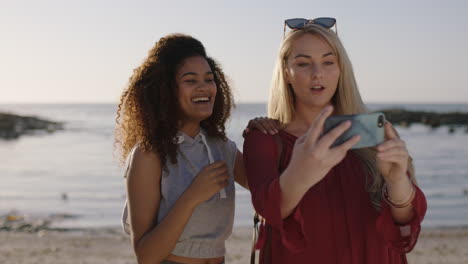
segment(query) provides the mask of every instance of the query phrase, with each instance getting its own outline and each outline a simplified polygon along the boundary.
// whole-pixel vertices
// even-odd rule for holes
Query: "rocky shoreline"
[[[439,113],[435,112],[415,111],[410,111],[402,109],[384,109],[377,112],[383,112],[385,115],[387,120],[396,125],[407,126],[418,123],[429,126],[435,128],[442,126],[447,126],[451,127],[464,126],[468,129],[468,113],[458,112]]]
[[[455,131],[455,128],[464,127],[466,133],[468,133],[468,113],[460,112],[453,112],[443,113],[419,111],[410,111],[402,109],[383,109],[376,112],[382,112],[386,115],[386,119],[396,126],[401,126],[408,127],[414,124],[421,124],[435,128],[443,126],[448,126],[451,133]],[[33,116],[23,116],[10,113],[0,113],[0,139],[15,139],[20,137],[21,135],[34,133],[40,131],[48,133],[52,133],[56,131],[64,129],[64,123],[49,120]]]
[[[66,214],[67,213],[57,214],[50,214],[46,216],[32,216],[20,213],[16,211],[12,211],[4,215],[0,215],[0,231],[19,232],[33,233],[43,231],[79,231],[83,229],[79,228],[58,228],[53,226],[53,222],[54,223],[60,222],[66,219],[75,219],[79,217],[78,215]]]
[[[10,113],[0,113],[0,139],[15,139],[20,137],[21,135],[33,133],[39,131],[43,131],[48,133],[52,133],[58,130],[62,130],[64,123],[62,122],[57,122],[44,119],[32,116],[22,116]]]

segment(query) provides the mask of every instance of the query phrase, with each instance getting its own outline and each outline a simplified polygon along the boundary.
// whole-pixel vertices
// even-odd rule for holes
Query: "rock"
[[[23,220],[23,216],[20,215],[10,214],[6,216],[6,220],[10,222],[14,221],[18,221]]]
[[[40,230],[37,234],[38,237],[40,238],[44,237],[47,233],[48,232],[44,230]]]
[[[43,230],[49,230],[51,222],[49,219],[40,219],[28,217],[20,214],[16,212],[11,212],[7,214],[0,216],[0,231],[6,231],[29,232],[37,232]]]
[[[399,123],[399,126],[407,128],[410,127],[410,123],[406,122],[407,121],[403,121]]]
[[[9,113],[0,113],[0,138],[7,139],[15,139],[24,134],[32,132],[41,130],[50,133],[63,129],[63,122],[56,122],[38,118],[39,117],[25,116],[21,116]]]
[[[401,124],[405,126],[409,126],[414,123],[418,123],[430,126],[430,127],[435,128],[445,125],[448,125],[453,127],[463,125],[468,126],[468,113],[455,112],[449,113],[423,112],[425,111],[409,111],[402,109],[386,109],[378,111],[384,113],[387,120],[394,124]],[[468,134],[468,127],[466,131]]]

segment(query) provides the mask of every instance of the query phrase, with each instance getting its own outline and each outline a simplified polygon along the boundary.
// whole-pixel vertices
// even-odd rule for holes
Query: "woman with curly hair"
[[[230,88],[220,67],[213,59],[207,56],[202,43],[188,35],[172,34],[160,39],[149,52],[148,56],[141,66],[135,70],[128,87],[122,94],[117,115],[116,144],[120,149],[122,161],[126,160],[127,205],[124,214],[124,219],[128,218],[127,229],[131,235],[132,244],[138,263],[157,263],[216,264],[224,262],[225,248],[225,241],[232,232],[235,194],[234,181],[246,187],[243,159],[234,142],[227,139],[225,131],[225,122],[229,118],[233,101]]]

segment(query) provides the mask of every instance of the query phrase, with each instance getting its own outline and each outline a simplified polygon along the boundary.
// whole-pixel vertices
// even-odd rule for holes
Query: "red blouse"
[[[246,135],[244,145],[244,160],[253,204],[256,211],[263,216],[272,228],[271,247],[271,263],[337,263],[353,263],[357,264],[368,263],[386,264],[407,263],[405,254],[412,250],[417,240],[420,230],[420,224],[425,214],[427,206],[425,196],[416,185],[416,195],[413,202],[414,217],[405,227],[394,223],[389,206],[383,201],[380,213],[372,206],[369,195],[365,188],[365,171],[360,161],[351,152],[318,183],[308,190],[292,213],[285,219],[281,219],[280,208],[281,192],[279,182],[279,172],[277,167],[278,155],[277,144],[274,137],[255,130]],[[281,172],[288,166],[297,136],[280,130],[280,137],[283,145],[282,156],[279,167]],[[270,262],[260,252],[260,263]],[[264,241],[265,232],[261,232],[259,242]]]

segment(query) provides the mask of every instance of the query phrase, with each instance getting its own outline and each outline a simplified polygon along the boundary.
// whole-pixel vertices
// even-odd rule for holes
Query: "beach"
[[[60,264],[83,264],[87,263],[102,264],[106,263],[123,264],[136,264],[130,243],[129,236],[125,235],[119,228],[102,228],[100,229],[87,229],[71,231],[54,231],[42,230],[34,233],[0,231],[0,263],[11,264],[21,263],[28,264],[37,263]],[[455,264],[468,263],[468,227],[455,227],[451,228],[427,228],[422,230],[417,244],[413,250],[408,256],[409,263],[417,264],[442,263],[447,264],[451,263]],[[227,243],[226,263],[233,264],[249,263],[251,242],[251,229],[246,227],[236,227]]]
[[[50,104],[0,105],[0,110],[26,115],[37,115],[51,120],[64,122],[64,129],[53,133],[26,134],[17,139],[0,141],[0,173],[2,180],[0,187],[0,264],[33,263],[136,263],[128,237],[118,227],[125,199],[125,185],[122,171],[113,156],[113,136],[115,104],[70,105]],[[413,125],[409,127],[399,127],[400,135],[406,140],[417,169],[418,184],[425,193],[429,207],[423,222],[418,244],[408,256],[409,263],[468,263],[468,162],[467,133],[464,128],[458,128],[451,134],[446,126],[435,129],[421,125]],[[227,244],[226,263],[249,263],[251,243],[251,222],[253,210],[249,192],[242,188],[236,188],[235,226],[233,234]],[[265,104],[240,104],[234,113],[227,135],[242,149],[242,130],[252,116],[264,116]],[[468,112],[468,104],[458,105],[402,105],[403,109],[445,112]],[[370,107],[374,109],[386,108],[390,106],[380,104]]]

